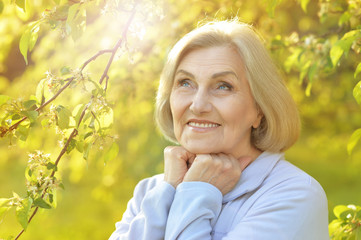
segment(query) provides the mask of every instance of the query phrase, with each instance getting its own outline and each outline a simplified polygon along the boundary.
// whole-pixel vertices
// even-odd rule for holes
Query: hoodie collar
[[[223,199],[223,203],[231,201],[245,194],[254,190],[259,187],[270,173],[276,164],[279,160],[284,158],[284,153],[276,153],[264,152],[257,157],[242,173],[240,179],[233,190],[225,195],[224,195]]]

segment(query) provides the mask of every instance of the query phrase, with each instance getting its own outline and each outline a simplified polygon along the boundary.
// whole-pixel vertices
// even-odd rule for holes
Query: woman
[[[161,77],[157,98],[156,119],[159,127],[166,137],[179,145],[166,147],[164,151],[164,173],[142,181],[138,184],[121,221],[116,224],[116,230],[109,239],[238,239],[243,240],[286,239],[319,240],[328,239],[328,220],[327,201],[324,191],[317,181],[296,167],[284,160],[283,152],[294,144],[298,137],[300,123],[297,108],[258,36],[250,26],[236,21],[222,21],[207,24],[189,33],[178,42],[171,51]]]

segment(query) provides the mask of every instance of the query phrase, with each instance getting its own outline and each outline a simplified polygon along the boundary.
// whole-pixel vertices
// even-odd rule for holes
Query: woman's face
[[[220,46],[193,50],[184,56],[176,70],[174,82],[170,98],[170,103],[174,126],[174,133],[179,143],[186,149],[191,152],[196,154],[221,153],[233,154],[233,156],[238,157],[257,151],[251,143],[251,128],[259,126],[262,115],[258,113],[245,73],[242,60],[236,50],[229,46]]]

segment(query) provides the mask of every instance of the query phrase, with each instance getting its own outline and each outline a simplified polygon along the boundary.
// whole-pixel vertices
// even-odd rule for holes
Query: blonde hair
[[[300,121],[298,111],[294,101],[283,81],[277,68],[274,64],[263,44],[260,37],[250,25],[233,20],[231,21],[220,21],[210,22],[190,32],[177,42],[170,52],[161,76],[156,101],[155,118],[158,126],[167,139],[177,143],[173,129],[173,122],[169,100],[173,84],[175,72],[181,60],[186,54],[195,49],[206,48],[225,45],[231,45],[237,50],[243,60],[247,78],[250,86],[251,92],[258,107],[263,114],[260,126],[256,129],[252,129],[251,141],[254,146],[262,151],[279,152],[284,151],[290,147],[297,141],[300,131]]]

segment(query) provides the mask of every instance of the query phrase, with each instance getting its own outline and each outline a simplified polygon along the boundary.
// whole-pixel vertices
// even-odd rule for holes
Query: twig
[[[87,65],[91,62],[95,60],[96,60],[96,58],[106,53],[110,53],[113,52],[113,49],[108,49],[106,50],[102,50],[100,51],[92,57],[86,61],[83,65],[80,70],[82,72]]]
[[[112,54],[103,73],[99,81],[100,85],[108,75],[108,71],[113,61],[115,55],[118,49],[119,48],[120,48],[122,44],[124,39],[126,39],[127,33],[130,25],[134,17],[136,12],[136,8],[137,2],[136,2],[133,8],[131,15],[128,20],[125,26],[121,37],[113,48],[112,50]]]

